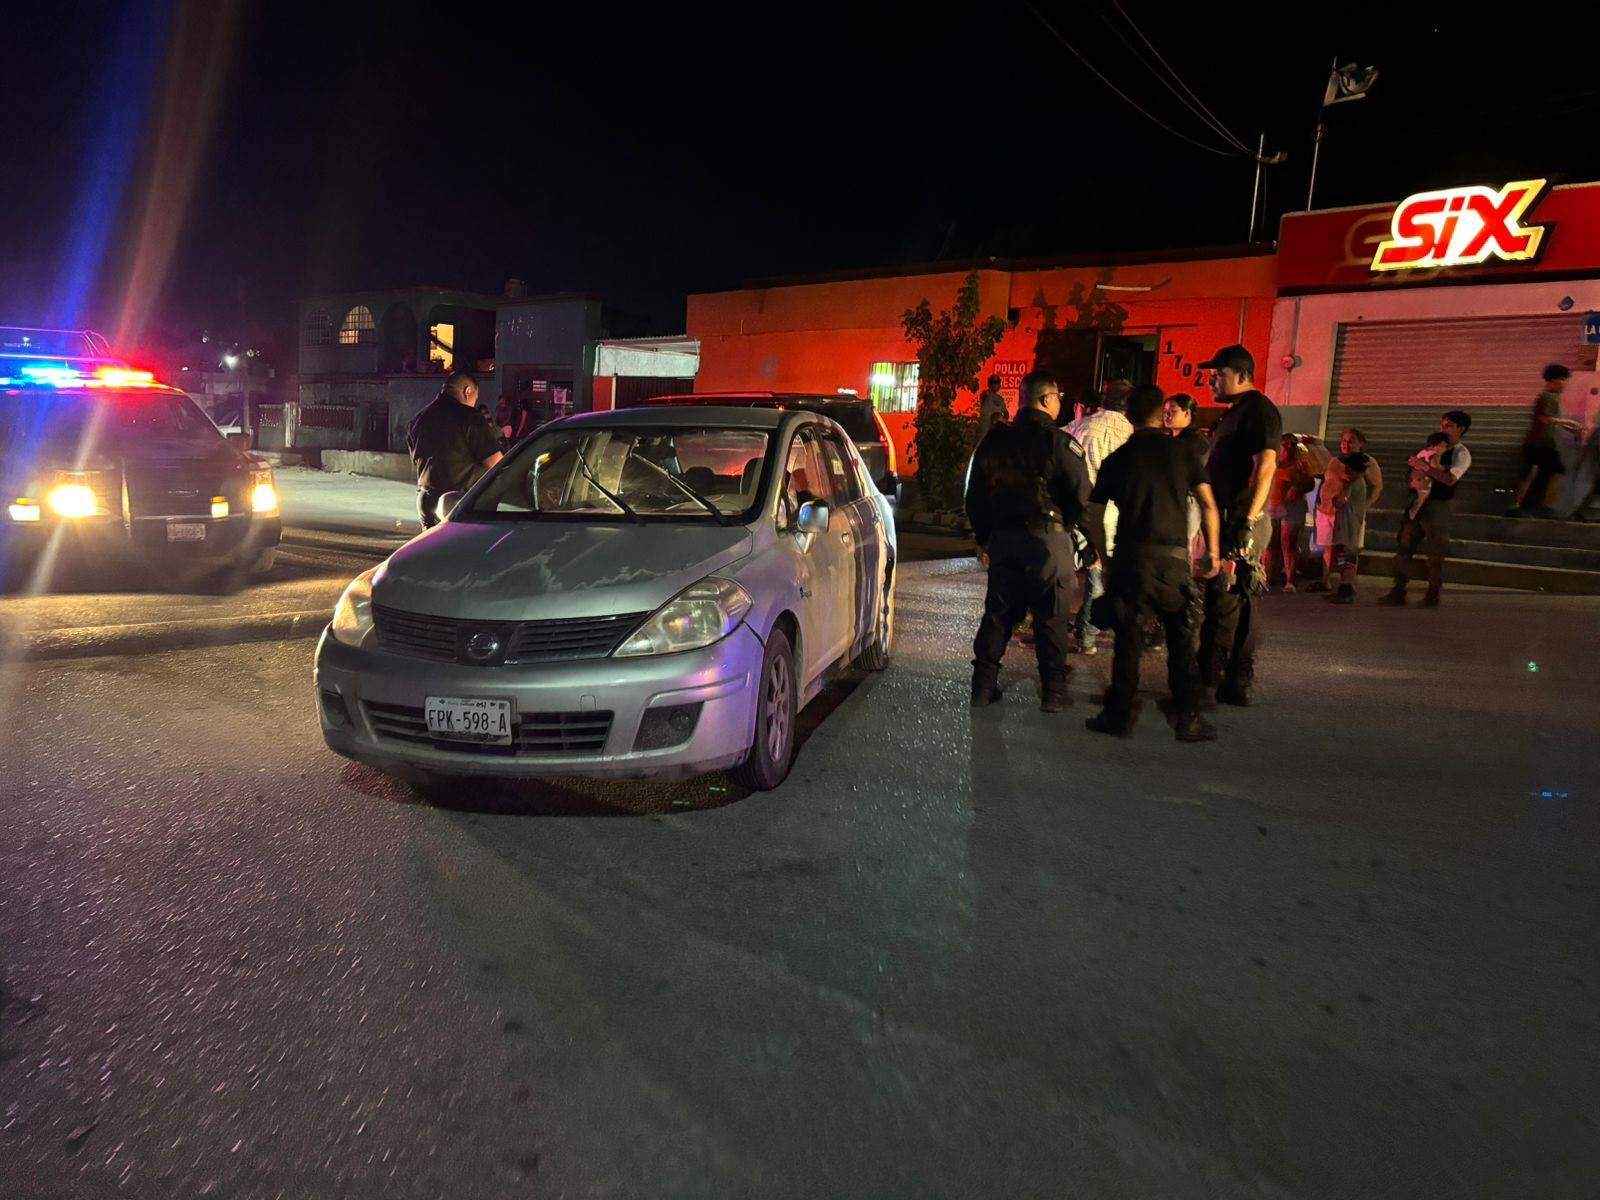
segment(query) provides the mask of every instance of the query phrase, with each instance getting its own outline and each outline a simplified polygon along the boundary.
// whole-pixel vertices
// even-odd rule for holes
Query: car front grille
[[[611,711],[525,713],[517,720],[510,745],[484,744],[436,738],[428,732],[424,711],[420,708],[367,701],[364,706],[375,733],[382,739],[462,753],[505,758],[527,758],[600,753],[604,750],[614,715]]]
[[[153,467],[128,468],[126,478],[130,511],[134,517],[192,516],[210,518],[212,496],[221,495],[237,504],[236,488],[231,482],[223,480],[210,471]]]
[[[637,613],[605,617],[505,622],[464,620],[410,612],[374,605],[373,613],[380,646],[394,653],[446,662],[472,662],[464,655],[464,645],[477,632],[497,633],[506,651],[494,664],[532,664],[604,658],[649,614]]]

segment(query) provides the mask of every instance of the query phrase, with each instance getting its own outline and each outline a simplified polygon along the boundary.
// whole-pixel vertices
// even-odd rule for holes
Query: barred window
[[[308,347],[325,347],[332,344],[333,328],[332,320],[326,310],[314,309],[307,314],[304,321],[302,333],[302,344]]]
[[[376,341],[376,328],[373,314],[367,307],[358,305],[350,310],[345,316],[339,331],[339,344],[346,345],[368,344]]]
[[[915,362],[880,362],[872,364],[870,378],[870,398],[876,410],[883,413],[901,413],[914,412],[916,408],[919,382],[919,364]]]

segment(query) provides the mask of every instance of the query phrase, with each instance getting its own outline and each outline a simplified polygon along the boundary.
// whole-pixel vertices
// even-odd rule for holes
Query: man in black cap
[[[1221,549],[1225,569],[1207,583],[1198,662],[1203,683],[1216,686],[1217,701],[1246,707],[1252,703],[1255,660],[1261,637],[1259,594],[1263,590],[1259,559],[1271,536],[1267,505],[1274,479],[1282,432],[1282,418],[1276,406],[1255,387],[1255,362],[1243,345],[1224,347],[1199,367],[1214,372],[1209,384],[1215,397],[1229,406],[1214,428],[1206,469],[1221,519]]]
[[[449,375],[440,393],[410,423],[407,440],[412,460],[418,473],[419,515],[425,530],[439,523],[438,500],[447,492],[466,489],[502,458],[497,434],[476,407],[479,391],[475,378],[467,371],[455,371]]]
[[[1196,636],[1203,596],[1191,572],[1187,500],[1192,496],[1200,507],[1207,549],[1199,571],[1207,579],[1218,575],[1219,516],[1201,461],[1183,440],[1170,436],[1163,427],[1164,396],[1159,388],[1147,384],[1135,388],[1126,405],[1134,430],[1128,441],[1102,462],[1091,498],[1098,504],[1114,503],[1119,514],[1114,554],[1105,581],[1115,638],[1112,678],[1101,713],[1085,722],[1091,731],[1127,737],[1138,716],[1137,696],[1143,643],[1142,622],[1148,614],[1158,618],[1166,631],[1169,684],[1173,702],[1171,717],[1178,741],[1195,742],[1215,740],[1216,730],[1199,714],[1201,691],[1196,662]]]
[[[1026,613],[1032,613],[1042,690],[1041,710],[1055,713],[1067,707],[1068,636],[1077,593],[1077,562],[1070,526],[1082,528],[1097,559],[1103,550],[1102,530],[1085,516],[1091,489],[1082,451],[1056,424],[1061,408],[1060,389],[1052,378],[1036,371],[1022,380],[1021,397],[1025,406],[1012,423],[995,425],[978,448],[969,473],[966,508],[982,562],[989,570],[985,610],[974,642],[973,707],[989,706],[1001,697],[998,681],[1002,658],[1014,628]]]

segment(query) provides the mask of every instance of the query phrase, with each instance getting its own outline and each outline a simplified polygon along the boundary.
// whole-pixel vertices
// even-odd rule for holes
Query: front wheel
[[[738,786],[763,791],[777,787],[787,776],[793,757],[798,704],[792,645],[782,629],[774,629],[768,638],[758,688],[754,740],[747,758],[729,773]]]

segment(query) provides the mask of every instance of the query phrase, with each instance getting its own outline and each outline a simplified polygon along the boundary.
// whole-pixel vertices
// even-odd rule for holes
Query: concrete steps
[[[1600,523],[1514,518],[1457,511],[1452,529],[1451,555],[1446,562],[1446,578],[1464,582],[1564,594],[1600,595]],[[1374,575],[1391,575],[1397,535],[1403,515],[1396,509],[1379,509],[1369,514],[1366,551],[1362,555],[1362,569]]]

